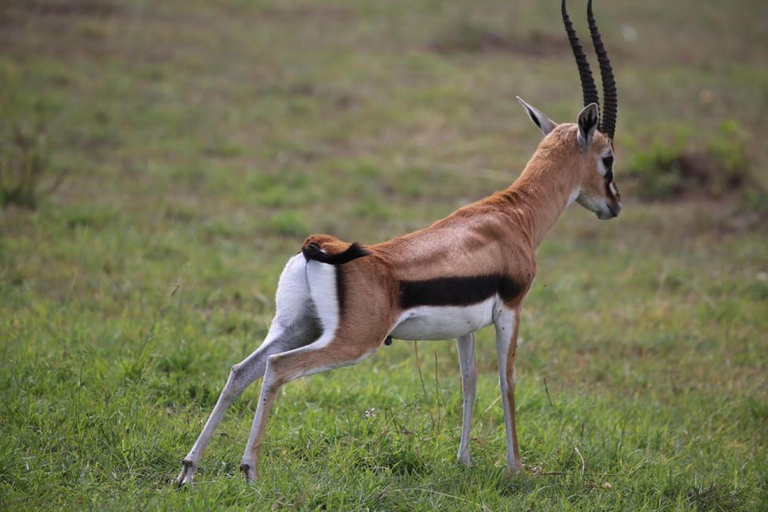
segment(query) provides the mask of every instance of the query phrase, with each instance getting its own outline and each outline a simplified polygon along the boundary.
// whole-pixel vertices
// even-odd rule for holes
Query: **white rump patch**
[[[339,323],[339,308],[336,281],[336,268],[331,265],[311,260],[306,263],[307,273],[306,278],[309,284],[310,294],[322,324],[323,332],[321,337],[316,343],[324,344],[333,339]]]
[[[297,254],[289,259],[282,272],[279,279],[276,295],[276,310],[275,321],[282,325],[286,326],[292,324],[296,319],[300,318],[306,303],[310,299],[310,295],[306,273],[306,264],[305,259],[302,254]]]

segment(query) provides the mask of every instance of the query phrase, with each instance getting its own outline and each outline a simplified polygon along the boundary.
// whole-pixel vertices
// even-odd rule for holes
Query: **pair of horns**
[[[597,56],[602,80],[604,102],[601,112],[601,123],[598,129],[605,134],[613,141],[615,130],[618,106],[617,95],[617,90],[612,68],[593,15],[592,6],[592,0],[588,1],[587,15],[590,32]],[[598,91],[593,78],[588,61],[571,22],[566,9],[566,0],[562,0],[562,17],[569,40],[578,68],[583,94],[584,106],[594,103],[599,105]]]

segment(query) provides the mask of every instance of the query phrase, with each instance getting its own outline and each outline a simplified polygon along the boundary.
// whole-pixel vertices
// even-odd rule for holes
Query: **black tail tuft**
[[[307,261],[312,260],[333,265],[340,265],[361,257],[368,255],[372,253],[355,242],[350,245],[345,251],[337,254],[330,254],[324,251],[314,242],[306,243],[302,248],[302,253]]]

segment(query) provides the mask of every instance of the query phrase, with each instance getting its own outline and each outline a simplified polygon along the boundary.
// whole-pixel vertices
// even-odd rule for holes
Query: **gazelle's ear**
[[[578,115],[577,119],[578,131],[578,139],[581,150],[585,155],[592,141],[599,122],[598,105],[595,103],[591,103],[584,108]]]
[[[545,136],[551,132],[558,125],[541,112],[528,104],[518,96],[517,99],[524,108],[535,125],[542,131]]]

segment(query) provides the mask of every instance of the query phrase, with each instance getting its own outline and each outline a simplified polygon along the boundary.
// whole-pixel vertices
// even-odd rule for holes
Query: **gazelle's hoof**
[[[459,454],[457,457],[457,463],[463,466],[468,468],[471,467],[471,460],[469,455],[468,453],[466,454]]]
[[[240,466],[240,470],[243,474],[245,478],[248,483],[255,483],[256,477],[255,464],[249,463],[242,463]]]
[[[186,459],[182,460],[182,469],[175,482],[178,487],[181,487],[185,485],[192,484],[193,480],[193,476],[196,469],[193,461]]]

